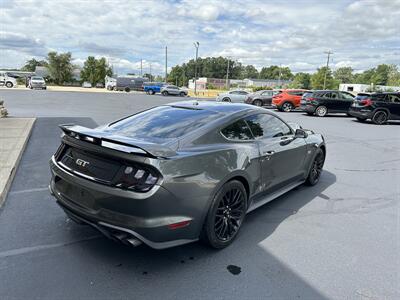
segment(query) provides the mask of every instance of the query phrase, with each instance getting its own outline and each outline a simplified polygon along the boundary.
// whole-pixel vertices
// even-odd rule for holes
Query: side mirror
[[[296,129],[294,138],[306,138],[308,137],[308,133],[305,130],[301,129]]]

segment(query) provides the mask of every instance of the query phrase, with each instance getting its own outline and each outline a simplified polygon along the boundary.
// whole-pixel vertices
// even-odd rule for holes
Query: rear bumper
[[[300,104],[299,109],[306,112],[310,113],[314,113],[316,108],[314,105],[308,104]]]
[[[57,202],[71,218],[88,224],[96,228],[108,237],[114,236],[106,232],[123,232],[137,239],[151,247],[157,249],[167,248],[195,241],[198,239],[200,225],[190,213],[184,214],[182,208],[177,205],[178,201],[171,193],[161,186],[156,186],[147,193],[139,193],[108,186],[79,177],[65,170],[52,158],[50,165],[52,176],[49,188],[51,193],[56,198]],[[188,226],[170,230],[169,225],[181,222],[189,222]]]
[[[372,117],[372,112],[371,110],[355,107],[350,107],[348,114],[354,117],[358,118],[367,119]]]

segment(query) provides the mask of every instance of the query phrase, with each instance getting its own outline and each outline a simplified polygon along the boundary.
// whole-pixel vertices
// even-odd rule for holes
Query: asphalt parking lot
[[[50,175],[47,161],[58,146],[60,132],[56,124],[73,122],[90,127],[107,122],[149,107],[183,99],[179,97],[163,97],[158,95],[65,92],[10,90],[0,90],[0,96],[12,116],[37,117],[37,121],[5,204],[0,211],[0,299],[7,299],[54,299],[128,299],[187,299],[398,299],[400,283],[400,225],[400,123],[379,126],[357,122],[345,116],[309,117],[299,112],[279,113],[285,119],[322,133],[326,137],[328,154],[320,183],[313,187],[300,187],[249,214],[238,238],[229,248],[217,252],[197,243],[160,251],[143,246],[131,248],[108,240],[89,227],[76,225],[65,216],[47,190]]]

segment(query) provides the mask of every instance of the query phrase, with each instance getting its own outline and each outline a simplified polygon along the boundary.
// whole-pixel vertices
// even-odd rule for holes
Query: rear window
[[[108,127],[107,131],[110,131],[116,134],[128,137],[154,141],[161,139],[169,139],[178,138],[207,124],[217,119],[221,114],[212,111],[166,106],[161,106],[137,114],[112,124]]]
[[[312,96],[313,93],[311,92],[306,92],[303,94],[303,98],[307,98]]]
[[[355,98],[356,101],[359,101],[370,98],[370,95],[363,94],[361,95],[357,95]]]

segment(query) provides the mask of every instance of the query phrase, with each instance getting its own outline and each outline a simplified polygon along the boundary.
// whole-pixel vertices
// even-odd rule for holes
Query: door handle
[[[263,156],[271,156],[276,153],[274,152],[276,151],[265,151],[264,153],[263,151]]]

